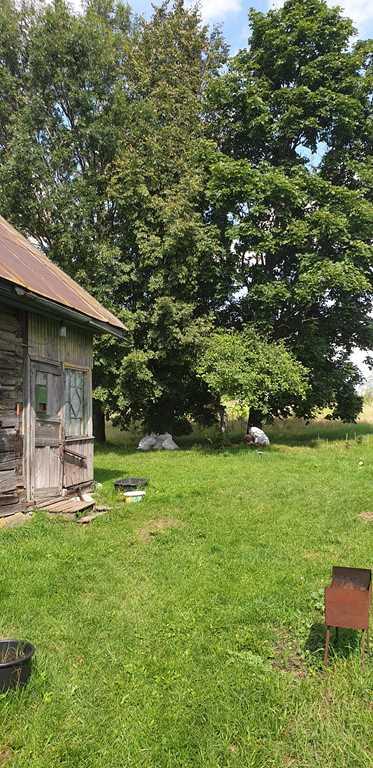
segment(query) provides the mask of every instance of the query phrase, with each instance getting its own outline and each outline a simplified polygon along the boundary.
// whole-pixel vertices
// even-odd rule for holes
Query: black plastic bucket
[[[114,482],[114,486],[117,491],[132,491],[144,488],[147,485],[148,481],[146,478],[130,477],[120,479]]]
[[[0,693],[10,689],[25,685],[29,678],[31,671],[32,659],[35,649],[31,643],[14,639],[0,639]]]

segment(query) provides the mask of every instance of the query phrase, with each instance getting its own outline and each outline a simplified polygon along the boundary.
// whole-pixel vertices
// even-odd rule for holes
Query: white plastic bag
[[[150,435],[145,435],[140,441],[137,449],[141,451],[149,451],[153,449],[157,441],[156,435],[152,434]]]
[[[144,451],[159,450],[178,450],[178,446],[174,441],[170,433],[159,434],[157,435],[153,433],[151,435],[147,435],[143,437],[140,441],[138,446],[138,450]]]
[[[162,446],[163,450],[178,450],[178,446],[177,445],[170,434],[166,434],[164,441],[163,439],[163,444]]]

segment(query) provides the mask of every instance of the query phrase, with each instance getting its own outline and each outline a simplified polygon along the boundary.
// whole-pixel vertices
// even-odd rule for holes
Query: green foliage
[[[284,339],[287,346],[311,373],[309,396],[297,404],[297,413],[308,416],[325,405],[331,406],[334,416],[348,419],[357,415],[363,403],[354,390],[360,374],[350,366],[349,357],[353,347],[371,349],[373,338],[371,311],[373,257],[371,243],[373,212],[369,177],[371,122],[370,98],[371,76],[368,44],[351,44],[352,24],[335,8],[329,8],[323,0],[287,0],[280,9],[264,13],[250,11],[251,34],[248,47],[231,60],[225,74],[212,80],[208,91],[209,129],[221,150],[210,179],[211,204],[228,252],[235,254],[234,278],[235,288],[221,314],[221,324],[241,328],[252,322],[274,340]]]
[[[7,109],[9,134],[0,166],[0,206],[3,214],[35,238],[60,265],[106,305],[121,315],[129,330],[126,340],[120,344],[105,338],[97,341],[94,374],[95,396],[115,420],[144,419],[149,427],[170,426],[188,414],[212,418],[208,391],[195,376],[192,364],[212,310],[225,299],[227,278],[218,228],[207,220],[205,190],[215,147],[204,137],[201,116],[202,97],[208,77],[217,70],[226,53],[219,34],[202,27],[198,10],[185,9],[182,2],[166,3],[155,10],[150,23],[136,17],[118,0],[90,1],[82,15],[75,15],[63,0],[23,11],[19,17],[9,4],[9,17],[19,34],[19,58],[25,57],[17,81],[19,95],[15,110]]]
[[[107,196],[106,169],[115,157],[123,116],[123,80],[125,76],[126,49],[132,36],[136,36],[136,23],[128,9],[119,2],[89,2],[85,14],[75,16],[63,0],[58,0],[48,5],[25,5],[17,16],[19,37],[17,87],[17,98],[13,111],[7,110],[9,139],[4,149],[0,173],[0,203],[2,212],[24,231],[36,238],[49,255],[108,306],[120,308],[123,277],[126,273],[116,235],[115,212]],[[115,273],[116,282],[107,278]]]
[[[136,335],[140,322],[143,329],[141,344],[130,341],[131,351],[116,362],[115,379],[110,369],[103,372],[107,388],[96,390],[96,396],[100,398],[110,412],[114,423],[122,425],[141,420],[149,430],[163,431],[172,428],[176,433],[181,424],[185,422],[185,414],[193,413],[198,420],[207,423],[215,417],[209,407],[211,396],[206,385],[199,379],[194,371],[194,363],[205,334],[210,331],[209,319],[193,317],[193,306],[164,296],[155,300],[152,313],[147,318],[138,312],[131,332]],[[106,354],[102,358],[104,366]]]
[[[249,14],[250,32],[248,48],[241,51],[231,61],[226,75],[212,83],[213,109],[211,116],[211,130],[227,154],[251,159],[255,163],[266,158],[275,165],[294,164],[299,146],[316,152],[321,141],[329,146],[338,140],[340,147],[353,140],[360,140],[367,113],[368,84],[360,71],[367,59],[368,49],[360,44],[350,49],[349,43],[354,30],[351,21],[342,16],[339,7],[329,8],[324,0],[286,0],[281,8],[264,13],[252,9]]]
[[[260,410],[263,416],[274,415],[286,407],[290,410],[293,403],[305,397],[308,389],[307,380],[307,372],[303,367],[286,349],[283,343],[270,343],[257,335],[251,327],[242,332],[217,332],[210,335],[206,341],[197,368],[199,374],[213,392],[217,394],[221,400],[226,399],[236,400],[250,409]]]
[[[173,428],[189,417],[211,421],[218,402],[195,371],[204,337],[218,327],[240,331],[249,326],[275,344],[281,340],[309,373],[309,391],[290,401],[297,414],[308,416],[327,405],[335,417],[356,418],[362,403],[354,391],[360,377],[348,361],[353,348],[372,348],[371,298],[372,294],[371,54],[369,42],[353,42],[351,22],[323,0],[287,0],[281,8],[262,13],[251,10],[249,46],[226,63],[227,50],[219,32],[202,26],[199,11],[176,0],[155,8],[149,21],[136,16],[122,0],[89,0],[79,15],[63,0],[46,3],[3,1],[0,10],[0,212],[39,244],[56,262],[125,321],[129,333],[123,343],[104,338],[97,341],[94,374],[95,396],[108,414],[123,425],[140,418],[151,428]],[[289,400],[270,397],[275,412],[288,413]]]

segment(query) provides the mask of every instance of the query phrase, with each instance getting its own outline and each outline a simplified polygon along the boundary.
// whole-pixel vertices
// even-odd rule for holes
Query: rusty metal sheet
[[[117,329],[125,329],[121,321],[105,308],[56,265],[44,254],[4,219],[0,215],[0,277],[9,282],[35,294],[99,321],[112,326]]]
[[[325,623],[327,628],[325,641],[324,664],[328,664],[330,633],[330,627],[361,630],[365,633],[369,633],[369,614],[372,595],[372,574],[370,569],[334,566],[332,572],[332,584],[325,588]],[[363,659],[365,638],[361,646],[361,654]]]
[[[371,582],[371,572],[369,569],[333,566],[332,573],[332,587],[335,588],[355,589],[360,590],[369,590]]]

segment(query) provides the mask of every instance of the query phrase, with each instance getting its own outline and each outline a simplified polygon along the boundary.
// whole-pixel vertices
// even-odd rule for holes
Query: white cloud
[[[83,7],[83,0],[67,0],[67,2],[72,10],[75,11],[77,12],[75,13],[80,13]]]
[[[360,32],[368,25],[373,23],[373,4],[372,0],[327,0],[329,6],[333,6],[340,5],[346,16],[352,19],[352,20]],[[269,0],[268,5],[269,8],[279,7],[283,4],[282,0]]]
[[[242,0],[200,0],[200,7],[202,16],[205,22],[223,20],[229,13],[239,13],[242,9]],[[76,11],[80,11],[84,0],[68,0],[70,6]],[[136,10],[137,2],[130,2]],[[195,0],[190,0],[190,5],[195,4]]]
[[[82,0],[68,0],[68,3],[73,10],[78,11],[78,12],[82,10]]]
[[[200,7],[202,16],[205,22],[223,20],[229,13],[239,13],[242,9],[242,0],[200,0]],[[69,4],[74,10],[79,12],[82,8],[83,0],[68,0]],[[130,4],[136,9],[137,3],[130,0]],[[196,0],[190,0],[190,5],[194,5]]]
[[[358,26],[364,26],[370,22],[373,22],[373,3],[369,0],[340,0],[340,4],[345,9],[346,15],[350,17]],[[335,3],[330,3],[328,4],[332,5]]]
[[[371,352],[364,351],[357,349],[359,350],[355,350],[350,359],[360,370],[366,381],[369,381],[370,384],[373,384],[372,377],[372,370],[364,363],[365,359]],[[364,391],[364,384],[362,388]]]
[[[202,16],[205,21],[216,21],[221,20],[230,13],[237,13],[242,10],[242,5],[241,0],[201,0],[200,5]]]

